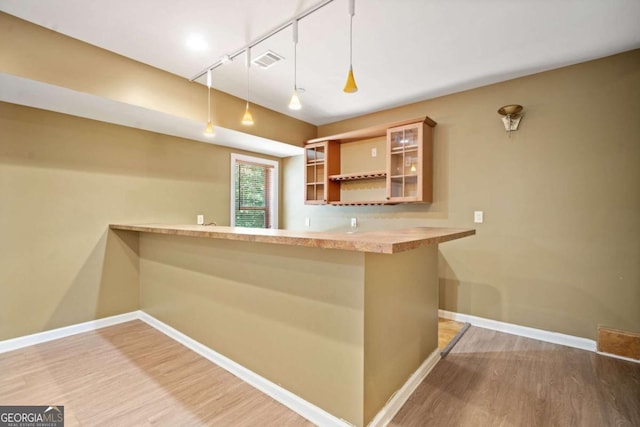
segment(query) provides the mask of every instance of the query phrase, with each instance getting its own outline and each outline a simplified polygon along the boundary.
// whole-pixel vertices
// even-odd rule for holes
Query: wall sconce
[[[515,131],[518,130],[519,124],[523,115],[522,112],[523,108],[521,105],[517,105],[506,105],[498,109],[498,113],[503,116],[502,119],[506,131],[508,131],[510,136],[511,131]]]

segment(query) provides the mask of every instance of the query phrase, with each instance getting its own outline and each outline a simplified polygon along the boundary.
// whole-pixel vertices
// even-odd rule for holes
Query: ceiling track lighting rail
[[[333,2],[335,0],[324,0],[290,19],[262,36],[252,41],[243,47],[231,53],[224,56],[192,77],[190,80],[192,82],[207,74],[208,71],[211,71],[221,66],[226,62],[233,60],[244,53],[248,50],[277,34],[283,30],[289,27],[294,23],[312,14],[323,7]]]

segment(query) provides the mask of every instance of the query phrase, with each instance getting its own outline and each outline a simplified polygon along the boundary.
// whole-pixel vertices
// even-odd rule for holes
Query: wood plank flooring
[[[140,321],[134,321],[18,350],[0,355],[0,405],[65,405],[65,426],[224,426],[312,426],[304,418],[158,331]]]
[[[585,351],[479,328],[470,327],[446,358],[441,360],[418,388],[389,425],[394,427],[417,426],[578,426],[582,427],[623,426],[640,426],[640,364],[618,360]]]
[[[444,349],[447,345],[457,334],[461,330],[464,325],[464,323],[459,322],[442,318],[438,318],[438,347],[440,350]]]
[[[66,426],[311,426],[309,422],[237,378],[140,321],[135,321],[38,345],[0,355],[0,405],[56,404],[65,406]],[[640,426],[640,364],[613,359],[589,352],[472,327],[463,336],[446,358],[440,361],[389,425],[395,427],[410,426]],[[451,324],[451,335],[461,325]]]

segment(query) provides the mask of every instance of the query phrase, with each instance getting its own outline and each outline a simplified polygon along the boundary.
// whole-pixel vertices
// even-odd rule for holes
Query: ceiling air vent
[[[282,56],[272,51],[269,50],[252,60],[252,63],[264,69],[268,68],[280,61],[284,59]]]

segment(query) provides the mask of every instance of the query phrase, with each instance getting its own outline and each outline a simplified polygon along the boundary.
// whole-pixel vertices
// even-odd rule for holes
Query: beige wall
[[[230,149],[158,134],[0,102],[0,290],[0,340],[24,335],[138,309],[139,305],[137,250],[137,237],[108,232],[108,223],[133,222],[194,223],[196,214],[203,213],[206,219],[229,225]]]
[[[284,161],[285,228],[304,229],[304,217],[310,217],[312,230],[347,230],[349,217],[358,216],[361,229],[397,228],[411,225],[476,227],[478,236],[440,245],[440,306],[444,309],[594,339],[599,324],[640,332],[640,143],[640,49],[631,52],[410,105],[320,127],[319,136],[426,115],[435,120],[435,199],[434,204],[378,207],[304,206],[302,187],[303,168],[301,155]],[[508,103],[521,103],[526,110],[519,130],[508,137],[495,110]],[[484,210],[485,224],[472,224],[473,210]]]

